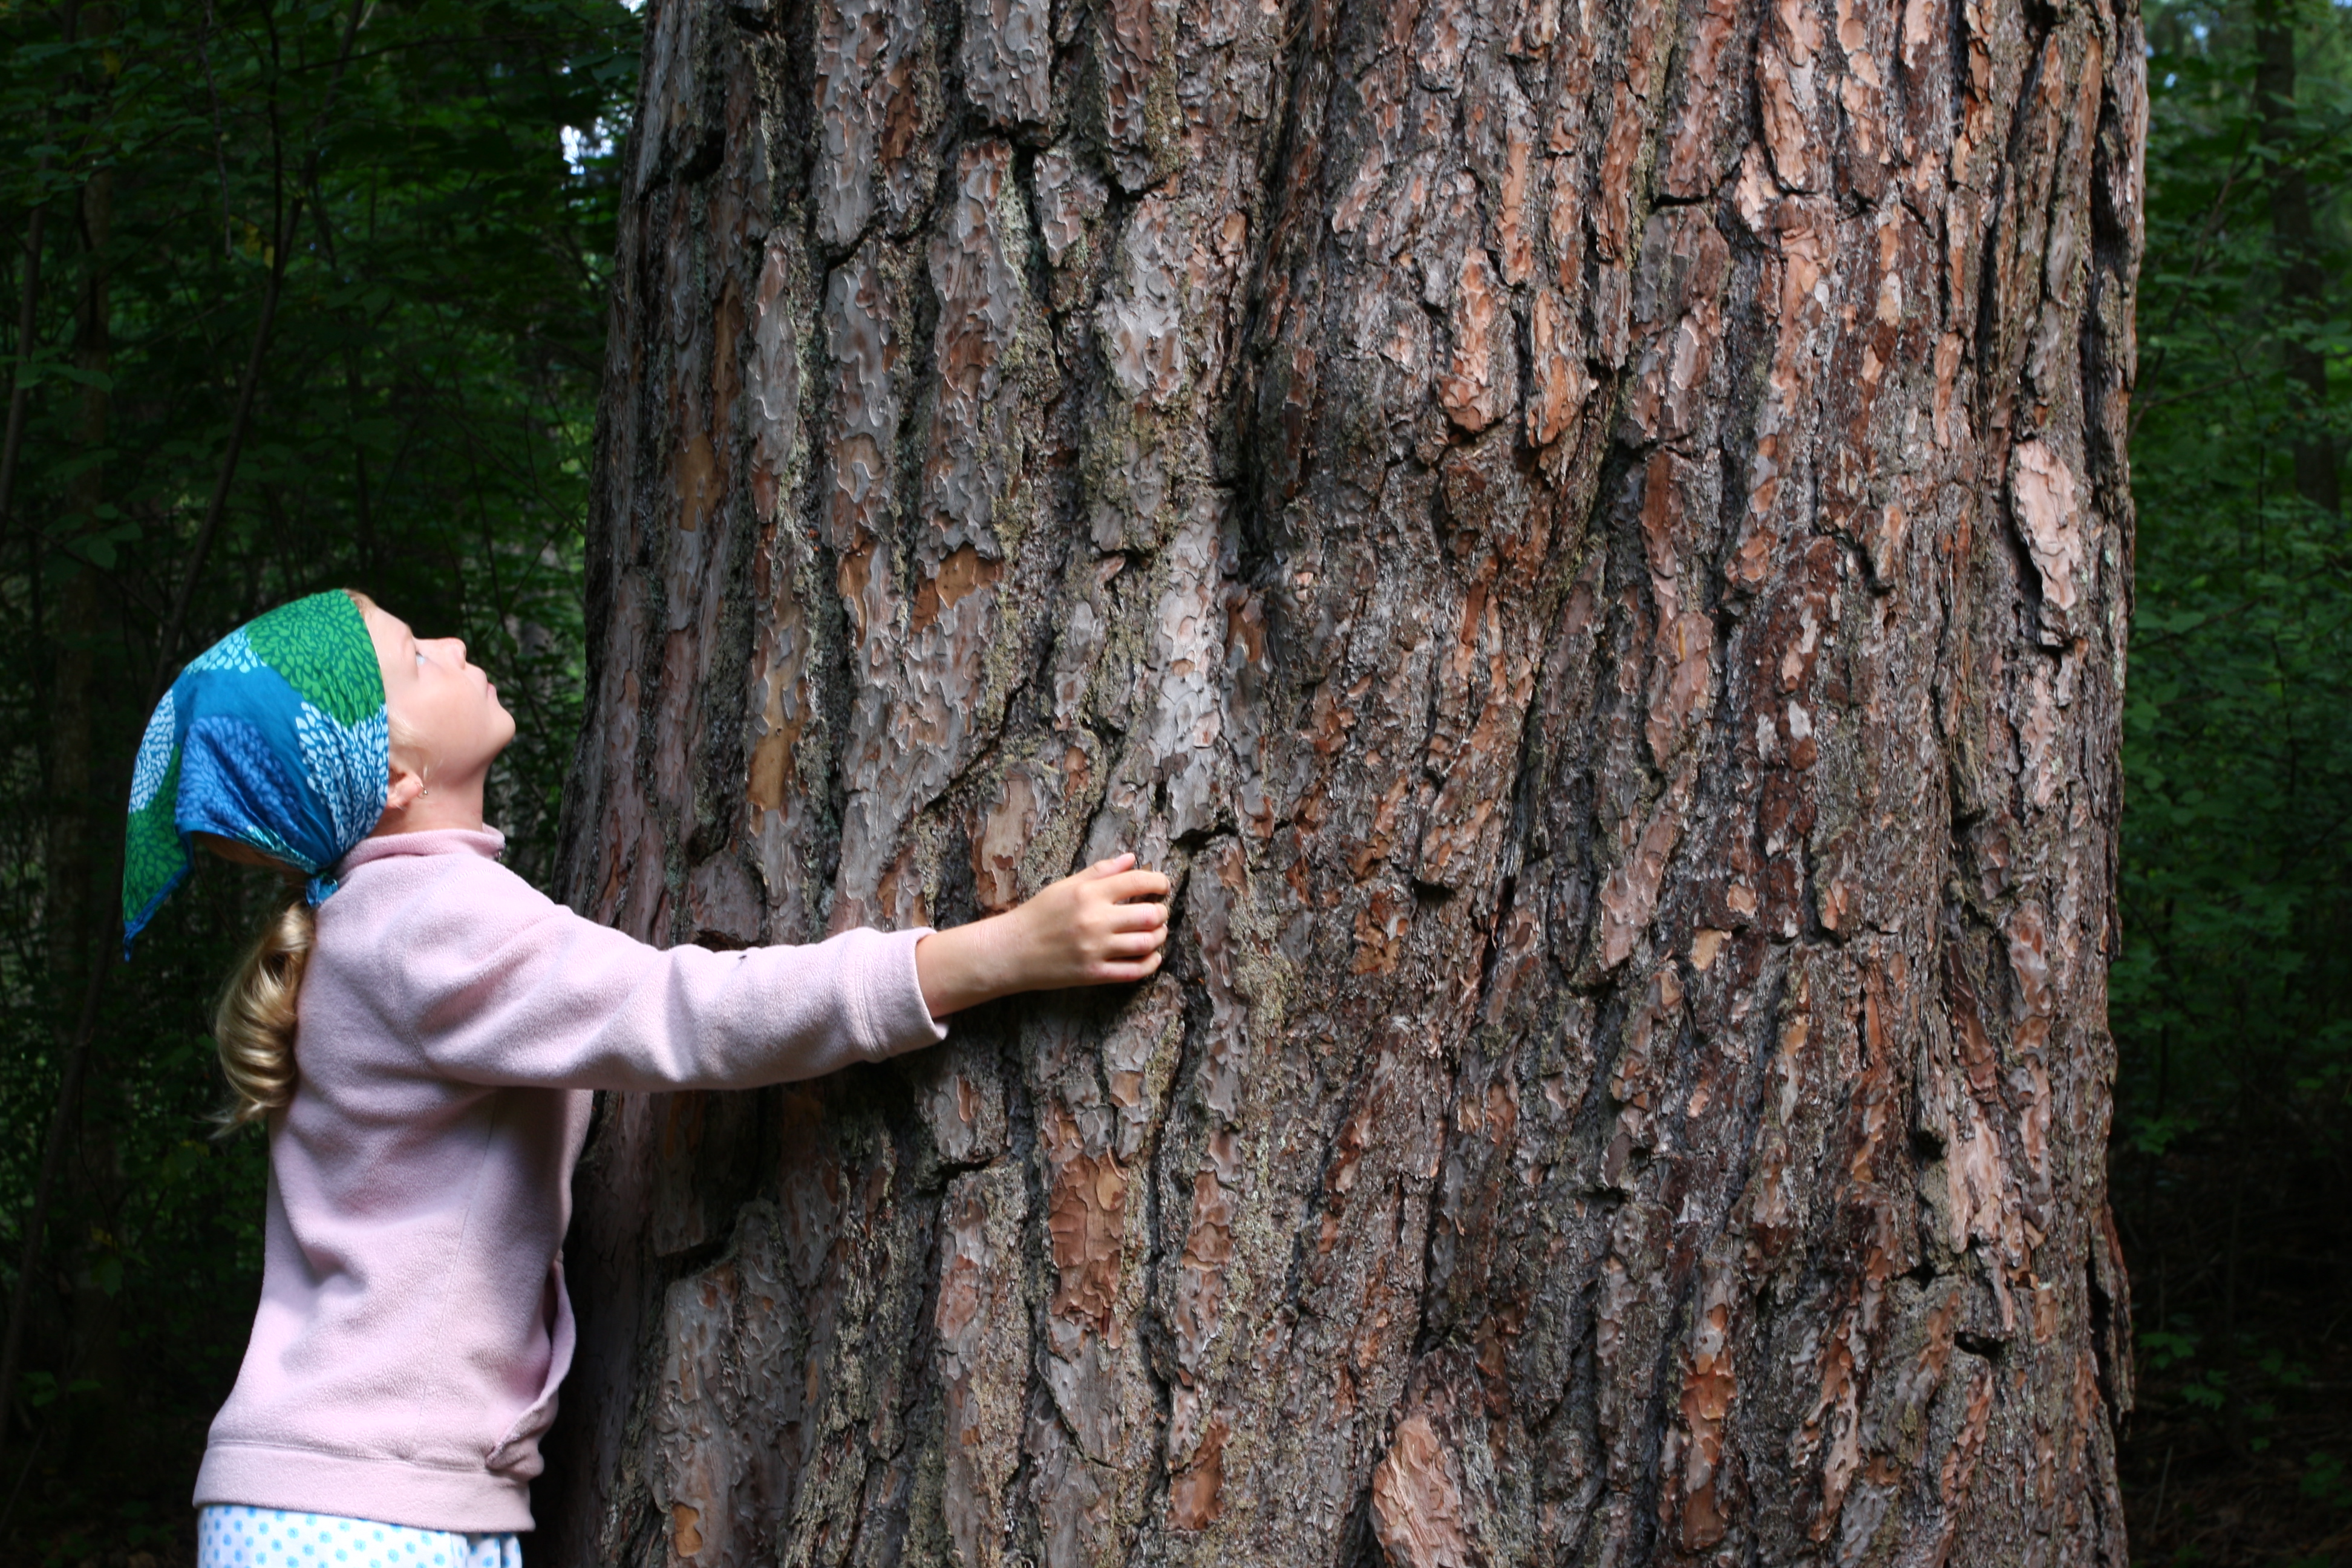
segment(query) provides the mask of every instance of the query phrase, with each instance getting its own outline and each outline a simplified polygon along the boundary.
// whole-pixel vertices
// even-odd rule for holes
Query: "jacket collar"
[[[394,857],[470,853],[495,860],[501,856],[506,840],[501,831],[487,826],[479,830],[449,828],[374,835],[363,839],[348,853],[334,870],[343,877],[362,864]]]

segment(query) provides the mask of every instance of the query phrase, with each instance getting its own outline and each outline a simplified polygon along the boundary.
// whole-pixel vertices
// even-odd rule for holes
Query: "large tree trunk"
[[[2117,737],[2132,536],[2123,442],[2138,241],[2143,50],[2130,0],[1601,0],[654,1],[624,216],[591,546],[592,716],[570,796],[564,882],[577,908],[655,942],[801,942],[854,923],[958,922],[1126,847],[1180,879],[1168,969],[1137,990],[1026,998],[961,1017],[943,1048],[787,1090],[614,1099],[582,1171],[572,1258],[584,1334],[540,1507],[546,1558],[564,1563],[1333,1563],[2125,1562],[2111,1426],[2129,1401],[2125,1284],[2105,1197]]]

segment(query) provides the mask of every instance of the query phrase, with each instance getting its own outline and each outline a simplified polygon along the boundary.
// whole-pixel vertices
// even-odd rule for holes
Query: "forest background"
[[[462,635],[520,721],[492,792],[517,869],[543,880],[581,700],[580,551],[621,140],[635,93],[639,18],[618,0],[184,0],[0,4],[0,333],[9,398],[0,463],[0,1290],[24,1304],[14,1384],[0,1394],[0,1562],[156,1568],[190,1560],[189,1490],[210,1416],[233,1380],[257,1292],[264,1155],[258,1133],[217,1140],[208,999],[276,889],[262,875],[207,866],[121,965],[111,926],[129,763],[160,676],[240,621],[284,598],[337,584],[362,585],[425,630]],[[2134,432],[2137,592],[2126,713],[2121,957],[2111,989],[2120,1057],[2112,1187],[2134,1287],[2139,1394],[2122,1451],[2137,1563],[2352,1564],[2352,548],[2341,493],[2352,412],[2352,7],[2331,0],[2150,0],[2148,222]],[[86,1041],[47,1213],[26,1247],[62,1079]]]

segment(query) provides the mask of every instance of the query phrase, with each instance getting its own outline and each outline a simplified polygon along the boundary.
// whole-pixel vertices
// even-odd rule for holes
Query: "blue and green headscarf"
[[[361,610],[349,593],[335,589],[280,605],[234,631],[184,668],[150,720],[135,763],[127,832],[123,890],[124,951],[191,869],[191,835],[201,831],[241,843],[306,875],[308,901],[316,906],[336,889],[329,870],[373,829],[386,804],[389,778],[388,718],[381,670]]]

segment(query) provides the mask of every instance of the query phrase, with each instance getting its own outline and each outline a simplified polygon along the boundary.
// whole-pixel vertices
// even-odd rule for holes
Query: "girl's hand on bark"
[[[1024,924],[1027,951],[1022,990],[1140,981],[1157,970],[1165,950],[1168,911],[1163,900],[1171,891],[1170,879],[1156,871],[1132,868],[1136,857],[1130,853],[1097,863],[1046,887],[1007,917]]]
[[[997,997],[1025,991],[1140,981],[1157,971],[1164,953],[1171,881],[1160,872],[1136,868],[1131,852],[1096,864],[1052,884],[1012,911],[924,937],[916,947],[916,963],[926,1003],[936,1018]]]

